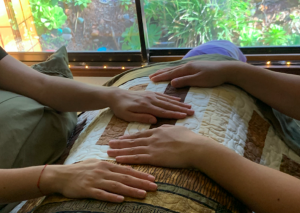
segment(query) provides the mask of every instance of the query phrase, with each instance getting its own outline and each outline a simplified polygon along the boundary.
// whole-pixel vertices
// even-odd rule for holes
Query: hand
[[[167,125],[163,125],[162,127],[131,135],[123,136],[116,140],[111,140],[109,144],[112,149],[107,152],[109,156],[116,157],[117,162],[131,164],[149,164],[158,166],[182,168],[192,167],[194,161],[198,161],[197,156],[199,152],[205,144],[209,143],[213,140],[200,135],[193,132],[184,127]]]
[[[80,163],[71,165],[52,167],[50,166],[46,168],[41,181],[42,185],[41,186],[42,191],[50,185],[52,185],[47,181],[47,177],[51,177],[51,171],[54,167],[56,175],[52,180],[52,184],[56,185],[53,191],[58,192],[69,198],[91,198],[99,200],[114,202],[122,202],[124,199],[123,195],[136,198],[145,198],[146,194],[145,190],[152,191],[156,191],[157,185],[152,182],[156,179],[152,176],[141,172],[136,171],[129,167],[117,165],[103,161],[91,159]]]
[[[218,86],[226,82],[230,82],[230,78],[234,75],[228,67],[235,63],[240,63],[242,62],[224,61],[192,61],[185,64],[174,67],[162,69],[151,75],[149,77],[153,82],[166,81],[171,80],[171,86],[178,88],[187,86],[208,87],[213,87]]]
[[[156,117],[170,118],[175,119],[182,119],[189,115],[193,115],[194,111],[192,110],[190,105],[179,102],[179,98],[174,97],[163,94],[146,91],[132,91],[117,89],[113,94],[110,100],[110,107],[113,111],[116,116],[127,121],[132,122],[150,123],[152,124],[157,122]]]

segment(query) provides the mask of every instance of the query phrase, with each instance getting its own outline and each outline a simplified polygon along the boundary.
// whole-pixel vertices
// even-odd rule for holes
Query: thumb
[[[196,75],[189,75],[185,76],[173,79],[171,82],[171,85],[176,88],[184,87],[189,86],[198,86],[197,84],[197,80]]]

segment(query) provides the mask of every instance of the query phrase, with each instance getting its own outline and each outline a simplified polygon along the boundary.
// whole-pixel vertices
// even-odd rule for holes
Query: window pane
[[[251,0],[171,0],[166,1],[158,0],[144,0],[144,7],[148,30],[149,44],[151,48],[179,48],[194,47],[211,40],[229,40],[239,46],[245,47],[262,46],[291,46],[300,45],[300,4],[298,0],[285,1],[269,0],[271,1]]]
[[[54,51],[64,45],[67,46],[68,51],[78,52],[129,51],[141,51],[140,42],[137,24],[136,11],[134,0],[5,0],[0,0],[1,7],[0,28],[8,25],[10,29],[5,31],[5,39],[4,48],[9,42],[10,49],[14,49],[18,51],[44,51],[49,52]],[[6,34],[10,31],[10,35]],[[12,48],[12,44],[16,45]]]

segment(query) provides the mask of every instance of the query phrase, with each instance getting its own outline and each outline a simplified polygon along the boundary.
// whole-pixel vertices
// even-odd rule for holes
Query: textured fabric
[[[238,47],[229,41],[223,40],[218,40],[214,41],[211,41],[196,47],[189,51],[184,57],[184,59],[186,58],[195,56],[199,55],[212,54],[218,54],[228,56],[240,61],[245,62],[247,61],[246,57],[243,54]]]
[[[187,92],[170,87],[169,82],[152,83],[148,77],[142,77],[127,81],[122,79],[128,79],[124,76],[116,84],[121,84],[119,88],[126,89],[138,88],[142,90],[162,93],[180,97],[195,110],[195,114],[187,118],[178,120],[160,119],[160,125],[171,122],[178,126],[184,126],[194,132],[211,138],[249,160],[292,175],[298,178],[300,173],[300,158],[279,138],[271,124],[265,119],[254,98],[242,90],[232,85],[224,85],[213,88],[204,88],[190,87]],[[149,192],[146,198],[142,200],[126,197],[124,202],[120,204],[106,202],[89,199],[70,199],[56,195],[47,197],[35,211],[36,213],[45,212],[117,212],[128,212],[132,213],[143,212],[189,212],[193,213],[216,212],[247,212],[246,206],[204,174],[197,170],[164,168],[144,165],[132,165],[135,169],[155,176],[158,187],[158,192]],[[118,121],[110,109],[103,109],[93,112],[87,112],[83,114],[95,116],[93,120],[88,121],[72,147],[64,164],[71,164],[93,158],[114,162],[114,158],[109,158],[106,151],[110,148],[106,142],[123,134],[131,134],[149,129],[153,125],[133,122]],[[162,67],[162,65],[149,67],[154,72]]]
[[[1,61],[3,57],[4,58],[7,54],[5,50],[0,46],[0,59]]]
[[[48,163],[52,163],[60,157],[66,147],[67,141],[76,125],[77,117],[76,113],[70,112],[62,113],[58,112],[51,108],[43,105],[30,98],[21,95],[6,91],[0,90],[0,169],[19,168],[38,165],[42,165]],[[45,62],[33,66],[34,69],[48,74],[71,78],[73,77],[68,67],[68,59],[65,46],[55,53]],[[13,205],[8,205],[1,212],[5,212]]]
[[[274,109],[272,109],[273,112],[275,116],[279,122],[281,127],[281,130],[283,134],[281,135],[283,139],[289,147],[295,151],[299,156],[300,154],[300,121],[292,118]]]

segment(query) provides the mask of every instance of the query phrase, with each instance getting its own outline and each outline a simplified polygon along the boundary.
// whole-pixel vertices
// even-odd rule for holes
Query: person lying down
[[[155,177],[157,188],[153,187],[147,194],[143,200],[132,198],[121,184],[110,184],[102,188],[108,193],[121,195],[121,199],[108,200],[119,203],[109,203],[105,197],[95,200],[85,199],[77,200],[53,195],[46,198],[35,212],[81,211],[96,212],[248,212],[299,212],[300,183],[299,179],[300,158],[278,135],[272,125],[264,116],[256,103],[257,98],[279,111],[295,119],[300,119],[299,102],[300,77],[270,71],[247,64],[240,60],[244,58],[236,47],[226,41],[222,41],[222,51],[212,55],[200,46],[198,50],[202,51],[203,55],[188,57],[180,61],[158,64],[127,72],[109,81],[106,86],[117,86],[122,89],[158,92],[177,97],[183,102],[191,106],[195,114],[186,118],[174,119],[158,118],[156,124],[144,124],[136,122],[127,122],[117,118],[111,109],[105,109],[95,112],[87,112],[83,115],[95,117],[88,123],[75,142],[64,164],[69,165],[82,165],[94,162],[90,158],[99,159],[106,163],[130,165],[139,172],[143,172]],[[124,175],[121,182],[141,189],[144,198],[146,185],[134,184]],[[61,192],[66,197],[79,197],[72,193]],[[216,45],[217,43],[210,43],[209,47]],[[86,187],[91,186],[86,182]]]

